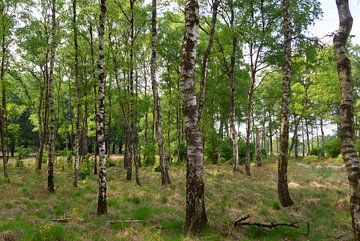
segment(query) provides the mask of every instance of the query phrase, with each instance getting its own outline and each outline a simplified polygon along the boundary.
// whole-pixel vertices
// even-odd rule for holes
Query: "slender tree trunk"
[[[201,70],[200,88],[199,107],[198,114],[199,112],[199,121],[200,123],[201,119],[203,112],[205,100],[206,84],[206,80],[207,68],[209,57],[211,53],[213,45],[215,33],[215,29],[217,20],[218,8],[221,0],[214,0],[212,6],[212,17],[210,26],[210,30],[208,43],[207,48],[203,56]]]
[[[135,110],[134,114],[135,128],[135,132],[134,151],[135,175],[137,185],[141,186],[139,174],[139,168],[141,165],[141,150],[139,134],[139,126],[138,107],[138,89],[139,85],[138,80],[138,74],[136,70],[135,75],[135,97],[136,95],[135,102]]]
[[[181,128],[182,130],[180,118],[181,109],[181,105],[180,98],[178,98],[177,101],[176,115],[176,119],[177,137],[177,161],[179,162],[183,161],[181,159],[181,139]],[[178,79],[177,86],[177,91],[180,95],[180,79]]]
[[[283,86],[282,109],[282,114],[280,136],[280,154],[278,166],[278,194],[280,202],[283,207],[291,206],[293,203],[288,188],[287,172],[288,160],[288,152],[289,130],[289,116],[290,94],[291,67],[291,28],[290,5],[290,0],[283,0],[283,20],[284,42],[284,65],[283,69],[284,73],[283,80]]]
[[[252,102],[254,91],[255,76],[255,72],[251,66],[252,71],[251,72],[252,79],[251,84],[251,85],[248,91],[247,105],[246,124],[246,134],[245,147],[246,151],[245,162],[245,171],[246,175],[250,176],[251,174],[250,169],[251,149],[251,145],[250,140],[251,136],[252,108]]]
[[[43,73],[44,77],[44,82],[45,90],[41,90],[43,91],[44,101],[44,106],[43,119],[41,137],[39,140],[39,146],[37,158],[37,168],[38,172],[40,172],[42,167],[43,157],[43,155],[48,139],[49,109],[49,80],[48,59],[48,54],[49,56],[48,49],[46,50],[45,59],[45,64]],[[41,115],[41,109],[38,110],[40,111],[39,115]],[[47,27],[45,30],[47,36]],[[49,41],[48,37],[47,39],[47,43]],[[70,104],[71,106],[71,101]]]
[[[172,94],[171,85],[172,84],[168,83],[169,97],[169,107],[167,115],[168,124],[167,133],[167,145],[168,143],[167,150],[167,159],[166,157],[167,163],[168,163],[172,162],[171,147],[171,134],[170,136],[171,130],[171,116],[172,98]]]
[[[77,4],[76,0],[73,0],[72,5],[73,3],[73,20],[74,44],[74,69],[76,86],[77,94],[77,116],[76,123],[75,146],[75,150],[74,173],[74,179],[73,183],[74,187],[78,187],[78,176],[80,156],[81,142],[82,144],[81,138],[82,134],[81,127],[82,114],[81,105],[81,86],[79,72],[78,49],[77,26],[77,15],[76,10]]]
[[[351,65],[351,63],[346,53],[346,44],[352,28],[353,19],[350,12],[348,0],[336,0],[338,10],[339,20],[340,20],[339,29],[336,33],[333,40],[334,44],[335,59],[336,61],[339,79],[341,97],[340,106],[340,126],[341,150],[344,160],[348,176],[349,183],[351,191],[350,198],[350,211],[351,211],[354,240],[359,241],[360,237],[360,171],[359,158],[355,146],[355,135],[353,119],[354,117],[354,110]]]
[[[1,94],[2,100],[1,98],[0,120],[0,134],[1,148],[3,164],[3,170],[4,178],[9,182],[10,180],[8,170],[8,151],[6,133],[7,119],[6,117],[7,113],[6,109],[7,107],[6,94],[7,96],[6,89],[6,85],[4,77],[5,75],[5,70],[6,52],[7,52],[5,40],[6,40],[5,35],[5,26],[4,19],[2,22],[3,26],[2,37],[2,48],[1,69],[0,78],[1,90]],[[4,15],[4,6],[3,5],[1,9],[1,13],[2,19]]]
[[[135,34],[135,29],[134,23],[135,25],[134,14],[134,4],[136,0],[130,0],[130,10],[131,12],[129,25],[130,23],[130,51],[129,55],[130,60],[129,67],[129,90],[130,96],[134,99],[134,56]],[[129,107],[130,126],[129,131],[133,133],[129,133],[129,149],[128,153],[127,174],[126,179],[131,181],[132,177],[132,170],[133,162],[135,161],[136,149],[134,146],[135,138],[136,135],[135,130],[135,117],[133,101],[131,99]]]
[[[39,141],[37,157],[36,156],[37,171],[40,172],[41,170],[43,158],[44,142],[45,136],[44,138],[44,133],[46,130],[44,124],[45,122],[42,120],[46,118],[46,117],[42,115],[42,111],[44,98],[45,95],[47,99],[47,92],[45,91],[41,88],[40,93],[40,98],[38,108],[38,114],[39,134]],[[45,85],[46,91],[48,87],[48,85],[46,82]]]
[[[51,40],[50,59],[49,80],[48,84],[49,88],[49,105],[50,123],[49,136],[48,167],[48,192],[55,192],[54,186],[53,175],[53,165],[56,159],[55,147],[56,123],[54,104],[53,91],[54,69],[55,64],[56,44],[56,0],[52,0],[52,5],[51,10],[52,14],[52,18],[51,25],[52,23],[51,34]]]
[[[94,110],[95,116],[97,113],[97,103],[98,99],[97,88],[97,80],[96,76],[95,59],[94,49],[93,34],[92,23],[90,20],[89,25],[90,42],[91,54],[92,73],[93,79],[93,84],[94,104]],[[98,139],[97,132],[96,130],[95,138],[96,140],[94,146],[94,173],[96,176],[97,172],[98,165],[97,162],[97,158],[98,146],[97,141]],[[97,118],[95,118],[95,123],[97,127]]]
[[[230,132],[232,143],[232,155],[233,167],[233,171],[240,171],[239,163],[238,150],[238,139],[237,132],[235,124],[236,118],[235,107],[235,103],[236,93],[234,81],[235,81],[235,70],[237,50],[237,41],[238,41],[235,35],[235,33],[233,33],[232,40],[232,52],[230,62],[229,80],[230,96],[230,114],[229,112],[230,118],[229,116],[230,122]],[[231,12],[230,21],[230,25],[233,26],[234,24],[235,18],[234,20],[235,16],[234,10],[232,5],[233,3],[231,2],[230,10]]]
[[[270,156],[273,156],[273,134],[272,121],[272,117],[270,113],[269,114],[269,127],[268,125],[269,133],[269,140],[270,148],[269,146],[270,150]]]
[[[304,158],[305,154],[305,143],[304,128],[304,121],[302,121],[302,155]]]
[[[321,156],[323,157],[325,156],[324,145],[324,141],[325,135],[324,137],[323,122],[323,118],[320,118],[320,122],[321,138]]]
[[[108,125],[107,127],[106,142],[107,143],[106,148],[107,158],[110,159],[111,157],[111,153],[110,149],[111,145],[111,134],[112,116],[112,93],[111,95],[112,81],[110,77],[109,81],[108,94],[107,93],[108,99],[108,103],[109,101],[107,115],[108,115],[108,119],[107,123]],[[115,72],[115,78],[119,78],[117,76],[117,68],[116,67],[114,74]]]
[[[145,113],[145,117],[144,134],[144,145],[147,149],[148,143],[148,121],[148,112],[146,109]],[[144,78],[145,83],[144,90],[144,99],[147,99],[147,85],[148,83],[146,71],[145,60],[144,62],[144,68],[143,66]]]
[[[97,119],[97,127],[96,125],[97,132],[99,151],[100,162],[99,179],[98,205],[97,210],[97,215],[102,215],[107,213],[107,200],[106,167],[106,160],[105,137],[105,86],[104,59],[104,33],[105,29],[106,7],[106,0],[100,0],[100,15],[98,33],[99,42],[98,61],[98,76],[99,80],[98,99],[98,108],[96,117]]]
[[[260,139],[260,132],[259,128],[256,127],[256,166],[258,167],[262,166],[261,154]]]
[[[310,155],[310,148],[311,150],[310,145],[310,140],[309,131],[308,124],[308,120],[309,119],[305,118],[305,128],[307,143],[307,156]]]
[[[185,226],[190,231],[198,230],[203,228],[207,222],[207,218],[205,208],[204,183],[203,180],[203,143],[198,121],[198,110],[196,101],[195,86],[195,78],[196,48],[199,37],[199,5],[197,0],[185,0],[185,31],[183,43],[181,63],[180,71],[181,75],[181,88],[183,103],[184,122],[186,131],[187,149],[187,163],[186,186],[186,221]]]
[[[161,127],[162,121],[161,108],[160,99],[158,91],[158,84],[156,80],[157,57],[157,53],[156,49],[157,45],[157,0],[152,0],[152,21],[151,36],[152,34],[151,43],[151,78],[153,95],[154,101],[154,105],[156,113],[156,118],[155,122],[156,130],[156,140],[158,145],[160,162],[161,181],[163,185],[170,184],[170,178],[168,172],[167,164],[165,158],[164,147],[162,135],[162,125]]]

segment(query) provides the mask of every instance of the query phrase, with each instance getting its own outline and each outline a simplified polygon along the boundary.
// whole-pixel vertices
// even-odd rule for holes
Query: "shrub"
[[[273,201],[272,204],[272,208],[275,210],[280,210],[281,208],[280,203],[277,201]]]
[[[90,156],[92,156],[88,153],[84,156],[83,160],[83,164],[80,168],[79,171],[79,175],[80,179],[84,180],[88,175],[89,177],[91,173],[91,169]]]
[[[16,163],[16,167],[23,167],[24,165],[22,160],[28,157],[29,157],[31,150],[32,149],[28,148],[18,147],[17,150],[17,154],[18,152]]]
[[[302,159],[306,162],[309,163],[318,161],[318,157],[313,155],[308,155],[310,156],[306,156]]]
[[[181,141],[179,148],[179,160],[176,161],[181,162],[182,162],[186,160],[187,155],[187,151],[186,144],[182,142]],[[175,149],[176,154],[175,152],[174,155],[175,156],[177,157],[178,156],[177,149]]]
[[[106,165],[108,168],[112,167],[116,167],[117,163],[116,165],[116,162],[110,159],[108,159],[106,163]]]
[[[313,147],[310,152],[310,155],[319,156],[320,156],[321,152],[321,149],[318,147]]]
[[[90,172],[89,171],[86,167],[82,166],[81,166],[79,170],[79,171],[78,175],[81,180],[84,180],[88,177],[86,176],[90,176]]]
[[[341,143],[339,138],[335,136],[331,137],[330,137],[325,140],[324,147],[326,152],[330,157],[335,158],[341,153]]]
[[[221,157],[223,161],[228,161],[232,159],[232,145],[231,140],[232,139],[228,138],[224,140],[223,140],[220,145],[220,151]]]
[[[220,148],[221,158],[222,156],[223,161],[227,161],[232,160],[232,142],[230,138],[227,138],[221,143]],[[241,163],[245,163],[244,162],[246,155],[246,143],[244,139],[243,138],[239,138],[238,142],[238,146],[239,158]],[[252,143],[250,145],[250,158],[251,160],[254,158],[255,152],[255,145],[256,144]]]
[[[147,141],[144,146],[142,151],[143,153],[143,164],[146,165],[153,165],[155,163],[155,159],[156,149],[155,143],[154,143],[151,141]]]

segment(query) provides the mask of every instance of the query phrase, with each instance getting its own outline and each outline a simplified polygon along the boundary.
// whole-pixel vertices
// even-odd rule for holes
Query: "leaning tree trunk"
[[[206,85],[206,81],[207,67],[210,54],[212,50],[214,40],[216,23],[217,21],[218,8],[221,0],[215,0],[213,1],[212,10],[212,17],[210,27],[209,39],[208,43],[207,48],[203,56],[202,63],[201,71],[200,88],[200,95],[199,99],[198,116],[199,120],[198,121],[200,122],[202,115],[204,107],[205,101]]]
[[[207,218],[205,208],[204,183],[203,180],[203,143],[198,121],[198,111],[195,90],[195,79],[196,47],[199,37],[199,5],[197,0],[185,0],[185,32],[183,42],[182,54],[180,71],[181,77],[181,88],[183,103],[184,122],[185,126],[187,145],[187,163],[186,186],[186,221],[185,226],[190,231],[198,230],[204,227],[207,222]]]
[[[48,88],[49,106],[50,122],[48,146],[48,192],[55,192],[54,186],[53,175],[53,165],[56,158],[55,147],[55,138],[56,130],[55,121],[56,123],[54,104],[53,91],[54,69],[55,62],[56,42],[56,0],[52,0],[52,21],[51,38],[50,61],[49,77],[48,84]]]
[[[152,27],[151,32],[152,30],[151,47],[151,74],[152,88],[154,101],[154,105],[156,112],[156,124],[155,122],[156,130],[156,139],[158,146],[159,152],[160,164],[161,180],[163,185],[170,184],[170,178],[168,172],[167,163],[165,159],[165,154],[163,141],[162,134],[162,125],[161,127],[162,119],[161,110],[160,99],[158,91],[158,85],[156,79],[157,54],[156,50],[157,42],[157,24],[156,20],[157,14],[157,0],[152,0]]]
[[[100,162],[99,177],[99,184],[98,201],[97,214],[102,215],[107,213],[107,202],[106,193],[107,189],[106,184],[106,157],[105,134],[105,98],[105,85],[104,62],[104,33],[105,29],[106,7],[106,0],[101,0],[100,5],[101,10],[100,15],[99,25],[98,32],[99,43],[98,60],[98,76],[99,80],[98,99],[98,108],[96,117],[97,119],[96,126],[98,141]]]
[[[81,88],[79,72],[78,49],[77,27],[76,10],[76,0],[73,0],[73,19],[74,43],[74,69],[77,94],[77,114],[76,127],[75,146],[75,150],[74,173],[74,178],[73,183],[74,187],[78,187],[78,173],[79,169],[80,153],[80,147],[82,142],[81,139],[82,133],[80,124],[82,119],[81,102]]]
[[[280,153],[278,167],[278,196],[282,206],[285,207],[289,206],[293,204],[288,188],[287,173],[288,160],[289,154],[288,155],[289,129],[289,116],[290,94],[291,65],[291,28],[290,5],[290,0],[283,0],[283,20],[284,42],[284,56],[283,79],[283,86],[282,109],[282,113],[280,135]]]
[[[340,127],[341,149],[347,171],[349,183],[351,189],[350,200],[350,211],[351,211],[354,240],[359,241],[360,239],[360,171],[359,158],[355,146],[355,135],[353,119],[354,117],[354,112],[352,82],[351,63],[346,53],[346,45],[350,32],[351,32],[353,20],[350,12],[348,0],[336,0],[340,22],[339,29],[336,33],[333,40],[334,44],[335,59],[336,61],[339,78],[341,97],[339,109],[340,109]]]

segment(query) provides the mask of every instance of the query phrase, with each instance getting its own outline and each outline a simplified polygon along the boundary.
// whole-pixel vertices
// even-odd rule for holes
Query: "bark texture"
[[[98,201],[97,214],[102,215],[107,213],[107,199],[106,170],[106,156],[105,133],[105,85],[104,62],[104,33],[105,29],[106,7],[106,0],[101,0],[100,5],[100,16],[98,34],[99,41],[98,62],[98,77],[99,81],[98,98],[98,106],[96,118],[97,119],[96,126],[98,142],[99,150],[100,165],[99,172],[99,182]]]
[[[202,138],[198,122],[198,111],[195,92],[195,82],[194,77],[195,73],[196,47],[199,37],[199,5],[197,0],[185,0],[185,31],[183,43],[180,71],[181,77],[181,88],[183,103],[183,110],[187,144],[187,163],[186,186],[186,221],[185,226],[190,231],[202,229],[207,222],[207,218],[205,210],[205,201],[203,175],[203,147]]]
[[[353,19],[350,12],[348,0],[337,0],[336,2],[340,21],[339,28],[335,35],[333,40],[335,57],[339,79],[341,97],[339,109],[340,109],[340,126],[341,150],[346,167],[351,192],[350,195],[350,208],[352,219],[352,224],[354,239],[356,241],[360,240],[360,171],[359,158],[355,148],[355,139],[354,120],[353,122],[354,114],[353,91],[352,80],[351,63],[346,53],[346,44],[352,28]]]
[[[232,43],[232,51],[230,61],[230,68],[228,73],[229,75],[230,100],[230,111],[229,115],[230,123],[230,135],[232,143],[232,153],[233,167],[233,171],[240,171],[239,163],[238,144],[238,137],[235,123],[236,119],[235,106],[236,91],[235,86],[235,70],[237,50],[237,38],[233,32]],[[235,17],[232,0],[231,2],[230,7],[230,23],[231,27],[233,27],[235,19]]]
[[[51,38],[50,61],[49,75],[48,86],[49,107],[50,121],[49,132],[48,149],[48,192],[54,192],[53,169],[54,162],[56,159],[55,147],[56,123],[54,104],[53,91],[54,69],[55,64],[56,44],[56,0],[52,0],[52,5],[51,10],[52,14],[51,18],[52,18],[51,22],[52,26],[51,31]]]
[[[82,133],[80,124],[82,119],[81,102],[81,88],[79,72],[78,50],[77,26],[76,5],[77,5],[76,0],[73,0],[73,19],[74,43],[74,66],[75,78],[77,94],[77,115],[76,126],[75,147],[75,151],[74,172],[74,178],[73,183],[74,187],[77,187],[79,166],[80,156],[80,146]]]
[[[293,203],[288,188],[287,174],[288,158],[289,132],[289,117],[290,95],[291,64],[291,28],[290,5],[290,0],[283,0],[283,20],[284,42],[284,55],[283,78],[283,85],[282,108],[281,124],[280,135],[280,153],[278,165],[278,196],[282,206],[284,207],[291,206]]]
[[[154,107],[156,111],[156,124],[155,122],[156,130],[156,139],[158,146],[159,152],[160,164],[161,180],[163,185],[170,184],[170,177],[169,177],[167,164],[165,158],[165,154],[163,141],[162,134],[162,115],[161,110],[160,99],[158,91],[158,84],[156,80],[157,53],[156,49],[157,45],[157,0],[152,0],[152,13],[151,44],[151,77],[152,87],[154,102]]]

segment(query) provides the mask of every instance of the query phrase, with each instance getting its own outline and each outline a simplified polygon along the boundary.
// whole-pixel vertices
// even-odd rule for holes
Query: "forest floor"
[[[11,183],[7,183],[0,176],[0,240],[128,240],[284,240],[351,240],[351,220],[348,201],[349,190],[345,170],[337,160],[322,160],[314,158],[308,158],[297,160],[290,160],[288,176],[290,191],[295,203],[291,208],[281,208],[277,196],[277,166],[276,159],[265,161],[263,167],[258,168],[252,167],[252,176],[248,177],[239,173],[233,173],[230,165],[206,165],[204,169],[205,173],[206,206],[209,224],[205,230],[195,235],[187,234],[183,229],[185,214],[185,165],[171,165],[169,169],[172,185],[160,186],[160,174],[149,167],[141,167],[140,172],[142,186],[137,186],[134,181],[125,181],[125,171],[118,157],[113,162],[117,165],[107,169],[108,201],[108,216],[96,216],[98,180],[96,175],[92,175],[80,181],[78,189],[72,186],[73,170],[69,167],[62,168],[62,163],[55,165],[55,194],[48,193],[46,187],[46,163],[40,175],[35,172],[34,161],[25,161],[25,167],[17,168],[11,162],[10,167]],[[252,216],[249,221],[266,223],[275,222],[300,222],[300,228],[277,227],[271,230],[253,227],[235,228],[233,224],[235,220],[248,214]],[[310,229],[306,237],[308,222]]]

